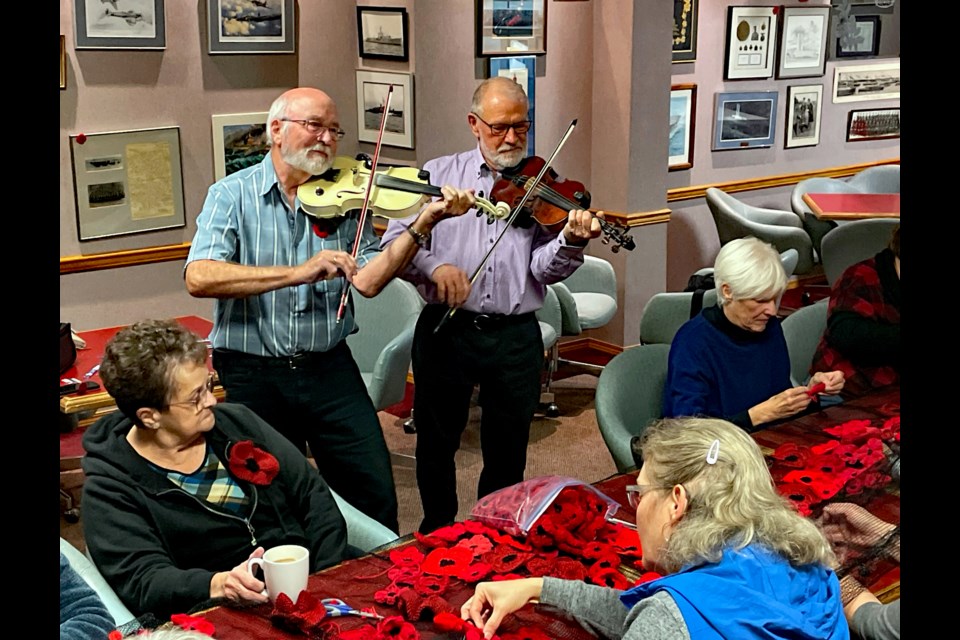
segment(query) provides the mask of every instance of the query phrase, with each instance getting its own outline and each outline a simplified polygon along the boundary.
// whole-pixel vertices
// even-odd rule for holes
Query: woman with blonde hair
[[[832,568],[835,558],[821,531],[778,494],[758,446],[746,432],[724,420],[692,418],[660,421],[647,429],[640,442],[644,462],[635,484],[628,487],[629,502],[635,509],[644,566],[665,576],[623,592],[577,581],[536,578],[480,584],[461,609],[462,617],[483,628],[485,638],[491,638],[505,616],[534,600],[566,610],[587,628],[605,638],[639,639],[788,638],[795,640],[836,640],[850,637],[841,602],[839,582]]]

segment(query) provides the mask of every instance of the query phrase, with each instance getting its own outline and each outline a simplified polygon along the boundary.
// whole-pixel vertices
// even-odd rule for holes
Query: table
[[[808,445],[825,442],[832,437],[822,429],[850,420],[863,419],[879,422],[899,413],[899,386],[800,417],[787,423],[755,433],[754,437],[769,460],[774,477],[782,476],[784,469],[770,456],[776,448],[787,442]],[[390,583],[385,573],[393,566],[386,549],[358,559],[347,561],[311,576],[308,588],[317,598],[338,597],[357,607],[364,608],[374,605],[373,593]],[[268,619],[272,608],[266,605],[242,609],[216,607],[200,614],[215,625],[218,640],[263,637],[297,640],[303,635],[289,634],[273,626]],[[506,619],[502,627],[503,632],[515,631],[522,626],[537,626],[552,638],[586,639],[592,636],[563,614],[535,607],[528,607]],[[870,576],[856,576],[884,602],[899,598],[899,565],[888,561],[872,565]],[[626,486],[635,482],[635,474],[623,473],[598,482],[594,486],[624,507],[617,515],[626,520],[634,519],[627,501]],[[899,490],[886,490],[870,496],[863,506],[885,521],[899,524]],[[473,587],[459,581],[451,581],[451,588],[443,597],[456,608],[472,594]],[[430,623],[418,622],[415,626],[424,639],[450,637],[436,632]],[[341,619],[341,628],[345,631],[365,625],[365,621]],[[382,615],[396,615],[396,609],[375,605]],[[394,546],[419,545],[408,536]],[[420,545],[421,551],[430,551]]]
[[[112,327],[78,332],[79,336],[86,341],[86,349],[77,349],[77,358],[73,366],[59,377],[64,378],[81,378],[101,361],[107,343],[123,326]],[[68,415],[114,407],[115,403],[110,395],[102,387],[98,390],[84,393],[75,393],[60,397],[60,413]],[[206,339],[212,328],[212,322],[198,316],[182,316],[175,319],[183,325]],[[88,379],[102,385],[98,372]],[[212,370],[212,365],[208,357],[208,367]],[[222,389],[219,389],[220,397],[222,397]]]
[[[805,193],[802,198],[817,218],[823,220],[856,220],[872,218],[900,218],[900,194],[870,193]]]

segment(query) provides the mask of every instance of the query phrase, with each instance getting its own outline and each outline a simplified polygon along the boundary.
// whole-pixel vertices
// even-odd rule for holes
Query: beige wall
[[[475,144],[464,121],[472,91],[486,72],[486,61],[475,58],[475,0],[299,0],[296,55],[207,55],[205,2],[166,1],[166,49],[162,51],[74,51],[72,1],[60,0],[60,30],[67,38],[68,88],[60,93],[60,256],[67,256],[189,242],[207,189],[213,178],[211,115],[265,111],[278,93],[297,85],[320,86],[337,100],[346,134],[339,153],[372,152],[373,145],[356,143],[356,68],[414,73],[416,150],[383,147],[383,159],[416,164]],[[778,87],[783,105],[788,81],[722,82],[722,28],[727,2],[700,2],[700,60],[690,64],[670,65],[671,3],[661,0],[594,0],[575,2],[548,1],[547,56],[538,57],[536,145],[538,155],[548,155],[572,119],[578,118],[578,127],[554,165],[560,173],[587,184],[595,207],[628,213],[666,208],[666,188],[831,166],[899,156],[899,142],[842,143],[845,114],[825,114],[821,146],[810,149],[773,149],[710,153],[713,92]],[[69,135],[84,132],[99,132],[164,126],[180,126],[187,228],[80,243],[77,239]],[[713,260],[717,235],[706,207],[684,203],[669,223],[633,229],[637,250],[616,255],[597,243],[589,252],[613,261],[619,276],[622,314],[594,337],[618,344],[635,344],[640,310],[651,294],[683,284],[691,271]],[[80,330],[126,323],[144,317],[196,314],[211,317],[212,302],[190,298],[182,288],[182,262],[167,263],[61,276],[61,318]],[[411,42],[409,63],[361,60],[357,57],[356,4],[407,7]],[[699,86],[695,164],[691,171],[666,172],[666,123],[670,82],[696,82]],[[825,97],[832,83],[832,62],[823,79]]]

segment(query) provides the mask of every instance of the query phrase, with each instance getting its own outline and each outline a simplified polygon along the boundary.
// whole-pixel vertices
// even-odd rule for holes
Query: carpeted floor
[[[596,373],[582,373],[567,370],[553,386],[561,415],[551,419],[539,413],[532,424],[526,478],[544,475],[564,475],[592,482],[614,474],[616,469],[600,435],[596,422],[593,402],[597,379]],[[409,413],[409,402],[389,408],[400,415],[384,412],[379,413],[388,447],[394,455],[393,471],[397,488],[401,535],[414,531],[423,517],[416,483],[414,455],[416,436],[403,432],[402,423]],[[457,484],[461,519],[467,516],[476,501],[476,486],[482,466],[479,439],[479,406],[471,409],[470,419],[457,456],[458,478]],[[61,514],[60,523],[61,535],[80,549],[84,549],[81,525],[68,523]]]

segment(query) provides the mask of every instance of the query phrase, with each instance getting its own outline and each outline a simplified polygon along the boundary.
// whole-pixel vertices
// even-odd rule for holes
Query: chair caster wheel
[[[552,418],[560,416],[560,411],[558,405],[554,403],[550,403],[545,409],[545,415]]]
[[[80,518],[80,514],[78,509],[71,509],[64,512],[64,517],[67,522],[73,524],[79,522]]]
[[[416,434],[417,430],[412,416],[402,423],[403,431],[407,434]]]

